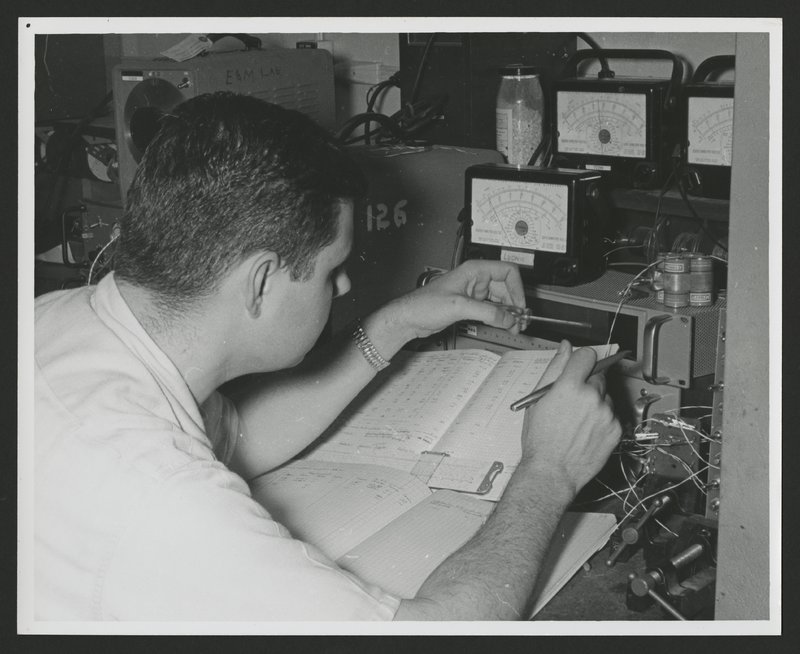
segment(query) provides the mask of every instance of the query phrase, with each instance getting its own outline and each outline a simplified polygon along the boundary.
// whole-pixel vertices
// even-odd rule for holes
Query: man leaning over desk
[[[514,317],[484,300],[523,307],[526,299],[517,267],[498,261],[470,261],[362,319],[360,345],[351,334],[309,353],[325,326],[333,298],[350,290],[346,266],[353,242],[353,200],[366,192],[363,176],[330,136],[305,116],[250,97],[219,93],[190,99],[167,116],[144,155],[133,183],[116,250],[115,269],[95,286],[51,293],[35,300],[35,618],[45,620],[522,620],[546,549],[558,521],[580,488],[599,471],[619,438],[620,428],[605,397],[601,375],[589,376],[596,354],[563,344],[543,380],[559,379],[549,394],[526,412],[522,437],[522,459],[495,510],[474,537],[435,569],[412,600],[397,598],[337,567],[314,547],[292,538],[251,496],[246,481],[289,460],[312,443],[404,344],[466,319],[514,330]],[[251,373],[266,373],[253,390],[231,399],[216,390],[226,382]]]

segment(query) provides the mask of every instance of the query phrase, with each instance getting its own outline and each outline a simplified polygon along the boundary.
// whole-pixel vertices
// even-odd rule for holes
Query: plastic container
[[[537,162],[530,160],[543,138],[544,96],[539,75],[534,67],[520,64],[513,64],[499,69],[502,75],[496,102],[496,139],[497,149],[506,159],[509,164],[520,165],[533,165]]]

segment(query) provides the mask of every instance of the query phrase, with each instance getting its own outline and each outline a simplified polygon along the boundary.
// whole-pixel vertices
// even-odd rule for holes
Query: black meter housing
[[[488,259],[509,261],[519,265],[523,281],[527,285],[542,283],[564,286],[572,286],[596,279],[604,272],[603,239],[608,233],[609,215],[603,177],[599,172],[574,169],[544,168],[503,164],[479,164],[465,170],[465,205],[468,217],[464,254],[464,259]]]
[[[574,75],[579,62],[588,59],[664,59],[673,62],[670,79],[622,78],[607,76],[602,78],[564,77],[554,81],[550,129],[553,136],[553,162],[555,166],[603,171],[613,187],[650,189],[661,187],[669,176],[673,166],[672,157],[679,155],[680,126],[677,119],[680,114],[679,96],[684,66],[673,53],[662,50],[614,49],[578,50],[565,65],[564,70]]]
[[[730,193],[733,119],[734,109],[734,81],[716,81],[716,77],[721,73],[735,68],[735,55],[718,55],[704,60],[697,68],[689,84],[684,87],[681,104],[683,133],[682,146],[683,172],[687,191],[694,196],[728,200]]]

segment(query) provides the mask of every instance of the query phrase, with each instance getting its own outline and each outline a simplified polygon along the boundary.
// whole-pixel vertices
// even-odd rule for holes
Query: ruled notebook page
[[[481,350],[452,350],[437,352],[400,353],[390,367],[373,380],[321,437],[321,443],[305,455],[310,460],[349,461],[389,466],[408,471],[412,469],[423,451],[432,449],[460,410],[470,402],[472,396],[500,357],[496,354]]]
[[[548,383],[554,379],[542,379],[547,367],[555,355],[557,350],[520,350],[505,352],[467,405],[452,423],[435,447],[437,452],[444,452],[453,457],[491,462],[498,461],[503,463],[503,471],[494,479],[492,490],[481,498],[493,501],[499,500],[521,457],[521,440],[524,411],[511,411],[510,404],[533,391],[541,381]],[[589,346],[601,357],[617,350],[618,345]]]
[[[555,354],[555,350],[528,350],[524,351],[512,351],[505,353],[485,379],[480,389],[452,423],[437,445],[436,450],[453,456],[471,459],[499,460],[508,465],[515,465],[521,457],[521,435],[524,411],[511,411],[510,404],[534,389]]]

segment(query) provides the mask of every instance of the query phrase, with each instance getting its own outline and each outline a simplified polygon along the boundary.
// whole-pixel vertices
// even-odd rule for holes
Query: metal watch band
[[[389,366],[389,361],[385,360],[379,353],[369,338],[361,325],[360,321],[356,321],[352,333],[352,337],[354,341],[364,357],[370,365],[378,371],[382,370]]]

